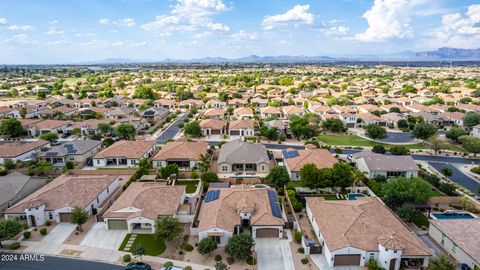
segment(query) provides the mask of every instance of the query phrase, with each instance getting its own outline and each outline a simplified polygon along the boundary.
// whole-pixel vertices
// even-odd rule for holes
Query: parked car
[[[51,146],[55,146],[63,144],[61,143],[63,142],[59,141],[55,140],[57,141],[53,141],[49,144],[51,144]]]
[[[125,270],[150,270],[152,269],[150,265],[142,262],[131,262],[126,266]]]
[[[182,270],[185,268],[173,266],[168,266],[170,267],[164,267],[159,270]]]
[[[73,134],[70,133],[65,133],[61,135],[61,138],[67,138]]]

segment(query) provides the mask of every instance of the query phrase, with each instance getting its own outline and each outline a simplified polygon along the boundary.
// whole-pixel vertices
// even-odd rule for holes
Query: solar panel
[[[298,151],[294,150],[293,151],[289,151],[283,150],[282,153],[285,158],[291,158],[298,157],[299,155]]]
[[[218,199],[220,194],[220,190],[212,190],[207,192],[205,198],[205,202],[208,202],[213,201]]]
[[[57,156],[58,152],[47,152],[46,155],[47,157],[56,156]]]
[[[282,218],[282,215],[276,192],[272,190],[268,190],[268,192],[269,200],[272,211],[272,215],[278,218]]]

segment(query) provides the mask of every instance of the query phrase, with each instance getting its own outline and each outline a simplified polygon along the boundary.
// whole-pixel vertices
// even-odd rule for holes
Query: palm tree
[[[455,264],[450,258],[443,254],[439,255],[430,260],[429,265],[427,269],[430,270],[454,270],[456,269],[456,265]]]
[[[471,203],[470,199],[466,198],[467,197],[462,197],[459,201],[459,202],[463,207],[464,212],[466,209],[471,207],[472,203]]]
[[[208,169],[210,161],[210,154],[206,153],[207,154],[200,154],[199,161],[199,166],[201,170],[201,172],[205,172],[209,170]]]
[[[88,213],[79,207],[75,207],[71,213],[71,218],[70,222],[73,224],[77,225],[78,230],[81,232],[82,232],[82,228],[81,226],[87,222],[88,218]]]

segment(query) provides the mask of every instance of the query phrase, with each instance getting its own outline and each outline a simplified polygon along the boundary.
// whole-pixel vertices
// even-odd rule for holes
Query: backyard
[[[157,240],[156,240],[152,234],[138,234],[129,251],[134,252],[137,245],[140,244],[143,248],[145,251],[145,255],[156,256],[160,255],[164,252],[166,248],[165,241],[161,239]],[[127,234],[125,238],[120,246],[119,251],[123,251],[127,243],[130,238],[131,234]]]
[[[189,193],[195,193],[195,192],[197,189],[199,182],[198,180],[192,180],[190,181],[177,181],[176,180],[175,185],[185,185],[186,187],[186,192]]]
[[[376,145],[380,144],[387,148],[392,144],[387,144],[374,142],[360,137],[356,135],[347,135],[337,134],[333,135],[327,134],[323,134],[318,136],[318,140],[326,144],[331,145],[353,146],[358,147],[372,147]],[[410,149],[427,149],[428,147],[424,145],[420,144],[407,144],[402,146],[404,146]]]

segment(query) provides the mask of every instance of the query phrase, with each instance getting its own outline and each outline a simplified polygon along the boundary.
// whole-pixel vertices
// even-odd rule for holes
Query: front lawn
[[[197,187],[199,183],[199,181],[195,180],[191,181],[177,181],[176,180],[175,185],[185,185],[186,187],[186,192],[189,193],[194,193],[197,189]]]
[[[145,251],[145,255],[153,256],[157,256],[161,254],[165,251],[166,248],[165,241],[161,239],[160,240],[156,240],[152,234],[138,234],[129,251],[134,253],[136,246],[136,245],[140,244],[143,248]],[[123,251],[123,249],[128,241],[129,237],[130,239],[130,234],[127,234],[126,238],[125,238],[120,247],[119,250]]]
[[[318,140],[326,144],[331,145],[353,146],[356,147],[372,147],[375,145],[380,144],[384,146],[385,148],[389,148],[393,144],[388,144],[376,142],[369,140],[363,138],[356,135],[344,135],[340,134],[332,135],[323,134],[318,136]],[[427,149],[428,147],[424,145],[420,144],[408,144],[406,145],[402,145],[410,149]]]

